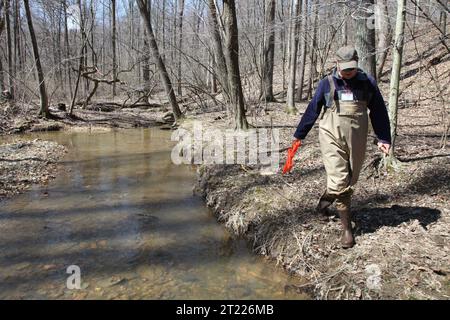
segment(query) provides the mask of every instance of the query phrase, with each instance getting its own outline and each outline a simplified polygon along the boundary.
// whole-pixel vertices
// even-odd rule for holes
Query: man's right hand
[[[379,142],[378,143],[378,147],[383,153],[388,154],[389,154],[389,149],[390,151],[391,145],[389,143]]]

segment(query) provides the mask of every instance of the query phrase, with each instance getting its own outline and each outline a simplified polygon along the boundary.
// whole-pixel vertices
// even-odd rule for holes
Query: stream
[[[194,195],[192,190],[196,180],[195,167],[172,164],[169,154],[174,143],[170,140],[171,131],[150,128],[97,133],[81,132],[55,132],[14,136],[15,138],[53,140],[66,146],[69,150],[62,162],[62,168],[47,186],[34,186],[29,191],[0,203],[0,299],[309,299],[304,295],[299,295],[289,288],[302,283],[301,279],[289,275],[273,262],[254,254],[245,240],[233,238],[215,218],[199,196]],[[69,286],[77,283],[71,272],[79,269],[80,290]]]

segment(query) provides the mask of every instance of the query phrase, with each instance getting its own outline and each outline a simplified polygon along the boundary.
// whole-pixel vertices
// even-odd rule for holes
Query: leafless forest
[[[235,115],[235,127],[246,127],[244,103],[258,99],[269,102],[280,96],[285,100],[288,111],[295,111],[295,102],[312,97],[317,80],[327,74],[333,66],[335,50],[342,45],[355,44],[362,58],[361,68],[380,80],[389,76],[391,64],[388,60],[394,46],[397,16],[397,1],[380,0],[342,1],[285,0],[213,1],[200,0],[78,1],[36,1],[2,0],[1,8],[0,84],[5,98],[27,103],[35,103],[41,98],[41,114],[47,114],[49,105],[67,104],[70,113],[79,106],[87,106],[94,99],[117,100],[131,104],[165,91],[176,118],[182,115],[177,102],[184,98],[200,100],[223,93],[221,102],[234,107],[230,109]],[[406,26],[403,31],[406,41],[418,42],[416,57],[422,60],[421,74],[431,73],[440,80],[427,59],[427,48],[443,47],[442,52],[431,64],[437,64],[448,55],[447,32],[448,2],[440,0],[405,0]],[[449,85],[444,81],[438,90],[442,91]]]

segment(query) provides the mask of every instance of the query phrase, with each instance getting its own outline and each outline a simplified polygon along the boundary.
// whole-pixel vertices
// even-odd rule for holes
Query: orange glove
[[[290,172],[293,166],[293,158],[295,155],[298,149],[301,145],[301,140],[295,140],[292,145],[288,150],[288,154],[286,162],[283,168],[283,174]]]

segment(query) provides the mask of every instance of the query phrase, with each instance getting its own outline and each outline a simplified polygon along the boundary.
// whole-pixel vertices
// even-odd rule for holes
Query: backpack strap
[[[329,98],[327,102],[327,106],[329,109],[332,105],[334,101],[334,98],[336,89],[332,74],[327,76],[328,79],[330,87]]]
[[[336,89],[334,81],[332,75],[328,75],[327,78],[329,83],[330,89],[328,99],[326,99],[326,104],[322,109],[321,114],[319,119],[321,119],[323,118],[326,111],[326,109],[331,108],[333,104],[334,100],[335,93]]]

